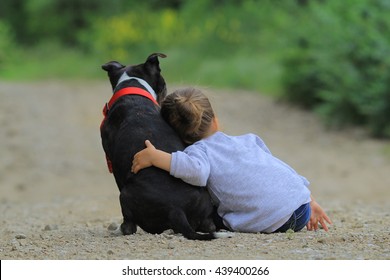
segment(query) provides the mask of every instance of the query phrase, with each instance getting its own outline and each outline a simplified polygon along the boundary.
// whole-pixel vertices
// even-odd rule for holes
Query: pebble
[[[44,232],[45,231],[57,230],[58,229],[58,225],[54,224],[50,225],[46,225],[44,228]]]
[[[107,228],[109,231],[114,231],[118,228],[118,224],[114,222],[110,224]]]
[[[16,237],[14,238],[19,239],[26,239],[26,235],[22,234],[18,234],[14,236]]]
[[[173,235],[169,235],[165,233],[163,233],[160,235],[166,239],[173,239],[174,236]]]

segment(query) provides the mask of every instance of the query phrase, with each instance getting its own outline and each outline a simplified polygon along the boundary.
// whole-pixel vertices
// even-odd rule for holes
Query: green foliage
[[[8,80],[20,80],[29,81],[47,79],[76,80],[94,79],[102,74],[100,66],[102,64],[99,58],[88,56],[76,49],[68,48],[65,49],[57,43],[53,43],[46,42],[32,48],[18,47],[18,49],[12,51],[13,55],[4,65],[0,65],[0,78]]]
[[[278,78],[281,68],[275,62],[278,58],[280,49],[278,40],[275,35],[282,26],[288,24],[283,21],[285,15],[290,12],[285,9],[276,9],[272,15],[273,6],[272,1],[264,1],[261,5],[256,1],[217,1],[201,0],[183,2],[180,9],[165,7],[159,9],[147,10],[143,7],[132,9],[120,15],[102,18],[94,22],[92,29],[81,37],[84,45],[90,51],[95,52],[105,60],[118,60],[122,62],[138,60],[151,52],[159,51],[168,54],[169,63],[164,65],[165,74],[171,81],[212,85],[216,86],[240,88],[250,88],[258,90],[278,92]],[[273,39],[277,44],[270,43]]]
[[[285,88],[285,98],[291,101],[313,109],[319,113],[329,125],[339,127],[350,124],[366,125],[374,136],[383,137],[390,137],[390,38],[388,34],[390,30],[390,19],[387,15],[390,11],[390,5],[385,1],[375,1],[361,0],[359,1],[328,1],[324,4],[311,4],[306,10],[307,19],[299,24],[296,31],[291,34],[291,39],[294,43],[284,60],[285,71],[283,81]],[[310,25],[304,24],[311,21]]]
[[[168,54],[168,60],[162,60],[164,74],[169,83],[201,84],[211,86],[252,89],[270,94],[281,95],[286,99],[319,113],[330,126],[339,127],[350,124],[368,126],[374,136],[390,137],[390,40],[389,32],[390,26],[390,2],[386,0],[259,0],[169,0],[165,1],[151,0],[140,1],[132,0],[1,0],[0,17],[0,77],[11,79],[16,77],[20,79],[20,63],[24,66],[24,77],[29,79],[55,77],[103,77],[99,66],[109,60],[117,60],[123,63],[141,62],[151,52],[162,52]],[[43,63],[48,71],[39,71]]]
[[[56,41],[62,44],[74,46],[78,43],[78,32],[89,28],[91,20],[97,15],[114,14],[118,13],[126,0],[113,0],[109,1],[101,0],[31,0],[27,1],[23,0],[1,0],[0,18],[9,23],[13,28],[16,40],[24,45],[30,45],[41,44],[42,41]]]
[[[0,73],[1,73],[4,66],[11,62],[15,54],[14,49],[15,46],[11,35],[11,31],[8,25],[0,20]]]
[[[165,48],[173,42],[175,38],[182,34],[175,11],[167,9],[160,12],[149,11],[147,17],[144,12],[136,11],[130,11],[120,16],[108,18],[103,18],[96,20],[93,26],[92,32],[84,33],[82,39],[87,48],[93,47],[96,52],[103,56],[118,60],[128,60],[131,56],[132,51],[137,51],[144,52],[144,57],[147,51],[143,48],[146,46],[157,49]],[[91,40],[93,40],[93,44],[90,45]]]

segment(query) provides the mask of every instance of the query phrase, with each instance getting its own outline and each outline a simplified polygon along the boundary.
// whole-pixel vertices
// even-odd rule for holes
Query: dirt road
[[[255,133],[261,136],[274,154],[292,166],[311,181],[311,191],[334,222],[329,233],[304,231],[293,234],[250,234],[238,233],[232,238],[208,242],[190,241],[169,232],[158,235],[147,234],[140,230],[133,236],[116,236],[108,229],[121,223],[121,214],[118,199],[118,190],[111,175],[107,171],[99,133],[102,106],[109,99],[110,89],[108,82],[86,82],[68,83],[51,81],[46,83],[10,83],[0,82],[0,246],[0,259],[390,259],[390,142],[383,142],[366,138],[363,133],[358,131],[328,132],[313,115],[274,101],[256,93],[227,90],[207,90],[224,130],[231,134]]]

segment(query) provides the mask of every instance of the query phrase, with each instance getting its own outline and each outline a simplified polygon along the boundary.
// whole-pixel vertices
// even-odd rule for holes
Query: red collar
[[[114,93],[114,94],[108,103],[106,103],[103,109],[103,115],[106,116],[108,112],[108,111],[119,98],[125,95],[140,95],[145,97],[149,99],[159,106],[159,105],[149,92],[143,89],[135,87],[126,87]]]
[[[145,97],[149,99],[154,102],[158,107],[159,105],[149,92],[140,88],[134,87],[128,87],[120,90],[114,93],[114,94],[108,103],[106,103],[103,109],[103,112],[104,118],[101,123],[100,128],[101,130],[104,123],[109,110],[117,100],[121,97],[125,95],[140,95]],[[106,154],[106,158],[108,167],[110,173],[114,173],[113,172],[112,162]]]

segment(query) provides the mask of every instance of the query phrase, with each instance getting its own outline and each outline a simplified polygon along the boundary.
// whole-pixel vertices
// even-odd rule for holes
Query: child
[[[170,154],[156,149],[147,139],[145,149],[136,154],[133,161],[132,170],[135,174],[145,167],[155,166],[167,171],[172,175],[190,184],[198,186],[207,186],[213,201],[217,205],[218,213],[222,219],[225,226],[233,231],[270,233],[275,232],[284,232],[289,229],[299,231],[306,226],[308,230],[317,230],[319,222],[324,229],[329,231],[325,221],[331,225],[331,221],[322,209],[313,199],[308,188],[309,182],[284,162],[273,156],[263,141],[253,133],[240,136],[230,136],[218,131],[218,123],[208,99],[201,91],[193,88],[185,88],[168,95],[162,104],[161,113],[163,117],[178,133],[184,142],[189,145],[184,151],[180,151]]]

